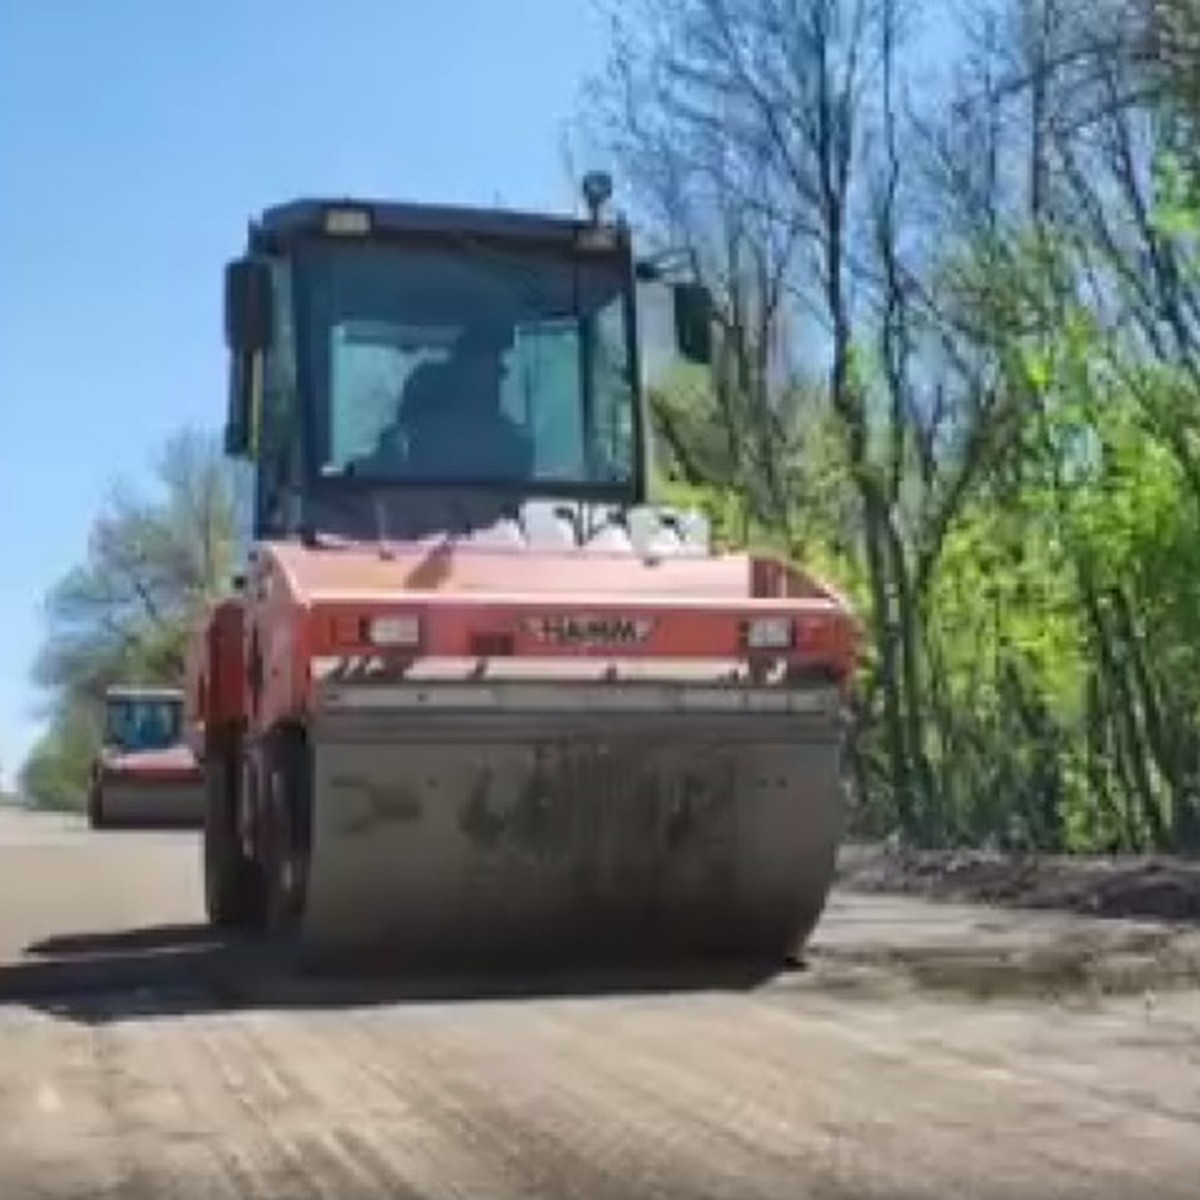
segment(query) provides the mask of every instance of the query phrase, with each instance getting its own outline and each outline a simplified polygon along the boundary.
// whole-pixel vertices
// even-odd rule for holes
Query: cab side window
[[[286,264],[272,263],[275,324],[271,346],[264,357],[259,455],[259,504],[263,527],[278,533],[289,533],[294,523],[290,505],[302,480],[302,423],[298,418],[297,401],[296,357],[290,274]]]

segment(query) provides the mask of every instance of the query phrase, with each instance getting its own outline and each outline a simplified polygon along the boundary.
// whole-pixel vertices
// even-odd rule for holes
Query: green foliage
[[[68,706],[56,713],[51,726],[34,747],[24,765],[21,774],[21,792],[38,808],[56,811],[76,811],[82,809],[85,800],[88,769],[99,747],[99,726],[94,706],[80,703]]]
[[[1107,10],[1002,0],[989,34],[953,67],[965,80],[949,104],[907,73],[901,4],[866,6],[824,0],[725,6],[694,0],[649,0],[620,10],[621,42],[607,82],[604,132],[655,235],[685,250],[718,294],[724,349],[710,378],[673,379],[655,399],[663,496],[706,509],[722,545],[767,547],[834,581],[861,612],[870,637],[852,755],[861,829],[932,842],[989,842],[1047,849],[1200,849],[1200,440],[1200,206],[1195,3],[1176,0],[1146,8],[1146,24],[1104,25]],[[774,353],[785,332],[815,321],[824,337],[780,365]],[[1147,65],[1146,33],[1161,51]],[[814,383],[814,349],[827,373]]]
[[[147,498],[125,488],[118,489],[93,524],[86,561],[71,568],[53,587],[47,599],[48,632],[35,664],[35,681],[49,693],[49,726],[20,772],[22,792],[35,804],[50,808],[80,808],[84,804],[88,771],[99,746],[100,707],[106,687],[118,682],[179,684],[182,676],[188,631],[201,609],[228,579],[232,564],[233,526],[232,496],[217,442],[206,435],[187,430],[168,441],[157,465],[158,494]]]

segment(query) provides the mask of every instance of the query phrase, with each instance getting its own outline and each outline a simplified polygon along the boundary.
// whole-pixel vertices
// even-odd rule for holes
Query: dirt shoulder
[[[920,851],[891,849],[883,846],[854,844],[844,847],[839,864],[839,886],[856,892],[913,895],[932,899],[1034,909],[1051,909],[1107,918],[1125,918],[1200,925],[1200,860],[1160,857],[1098,857],[1028,856],[973,850]]]

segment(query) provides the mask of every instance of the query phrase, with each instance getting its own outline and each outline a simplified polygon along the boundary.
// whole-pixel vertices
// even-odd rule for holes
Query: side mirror
[[[712,360],[712,330],[713,306],[710,291],[701,283],[678,283],[672,287],[675,331],[678,350],[683,357],[696,364],[709,364]]]
[[[273,297],[270,272],[266,264],[259,259],[243,258],[228,263],[225,270],[224,312],[226,344],[234,356],[255,354],[266,349],[270,343],[273,324]]]

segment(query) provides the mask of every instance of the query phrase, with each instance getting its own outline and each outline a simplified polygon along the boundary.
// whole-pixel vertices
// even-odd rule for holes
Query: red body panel
[[[202,775],[196,757],[188,747],[182,745],[164,749],[129,753],[106,753],[101,756],[99,767],[100,779],[109,781],[128,780],[151,783],[177,783],[200,782]]]
[[[184,720],[194,752],[202,756],[206,726],[238,722],[245,716],[246,686],[244,633],[244,605],[241,597],[233,596],[222,600],[194,630],[188,652]]]
[[[400,653],[413,659],[512,657],[552,666],[551,660],[616,657],[652,660],[747,658],[741,642],[742,623],[750,616],[789,616],[798,634],[791,651],[765,654],[847,681],[857,661],[860,630],[846,602],[833,590],[782,563],[740,555],[644,561],[630,554],[586,550],[555,552],[469,546],[444,541],[431,545],[311,549],[295,543],[259,544],[241,595],[223,602],[212,613],[196,644],[201,660],[188,691],[188,704],[199,724],[247,721],[251,730],[265,730],[280,721],[303,716],[310,708],[314,658],[379,652],[354,632],[365,618],[388,614],[418,614],[422,630],[420,646]],[[613,648],[563,647],[536,636],[531,619],[581,615],[650,619],[645,639]]]
[[[748,611],[731,603],[695,605],[676,600],[652,600],[605,597],[596,602],[572,598],[554,602],[533,598],[463,600],[418,593],[388,601],[329,600],[314,608],[309,624],[309,642],[313,655],[372,653],[371,642],[346,636],[352,618],[404,613],[418,615],[422,624],[422,641],[415,651],[418,657],[468,658],[489,656],[478,646],[506,644],[505,654],[527,658],[562,658],[562,648],[539,637],[531,626],[541,619],[563,617],[619,616],[646,619],[652,624],[644,640],[620,647],[621,658],[687,659],[691,658],[734,659],[743,655],[740,630]],[[819,602],[798,616],[782,603],[756,606],[753,615],[791,617],[796,621],[798,636],[794,654],[813,666],[828,666],[833,673],[841,676],[852,666],[841,613],[833,604]],[[571,657],[613,657],[613,648],[584,646],[570,649]]]
[[[268,553],[295,593],[316,597],[401,592],[574,595],[586,599],[605,595],[625,598],[665,596],[712,600],[785,595],[842,601],[836,593],[783,563],[741,555],[670,558],[647,562],[629,553],[587,549],[552,552],[446,543],[389,547],[386,557],[373,547],[314,551],[294,543],[271,544]]]

